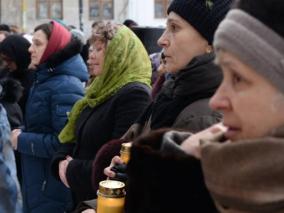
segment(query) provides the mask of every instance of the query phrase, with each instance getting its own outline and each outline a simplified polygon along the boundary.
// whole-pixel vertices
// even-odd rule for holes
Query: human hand
[[[208,128],[189,137],[181,144],[181,148],[187,153],[197,158],[198,159],[202,158],[201,157],[200,140],[218,140],[218,138],[220,138],[227,129],[222,123],[218,123]]]
[[[81,212],[82,213],[95,213],[97,212],[93,209],[87,209]]]
[[[18,136],[21,134],[22,130],[20,129],[15,129],[13,130],[12,130],[11,134],[11,138],[10,138],[12,146],[14,150],[17,150],[18,140]]]
[[[122,159],[118,156],[115,156],[114,158],[113,156],[110,166],[106,167],[104,170],[104,174],[110,178],[115,178],[116,174],[115,172],[111,170],[115,165],[119,164],[123,164],[123,163]]]
[[[59,176],[63,184],[68,188],[70,188],[70,187],[67,180],[66,175],[67,168],[69,164],[69,162],[73,160],[73,158],[69,156],[66,156],[66,159],[59,162]]]

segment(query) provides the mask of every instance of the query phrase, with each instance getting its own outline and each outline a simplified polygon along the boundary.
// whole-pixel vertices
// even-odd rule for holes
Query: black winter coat
[[[167,147],[162,147],[163,141],[166,140],[164,133],[168,130],[157,130],[146,136],[137,139],[133,144],[131,151],[131,158],[127,166],[127,172],[128,176],[126,198],[126,213],[174,213],[218,213],[205,184],[200,161],[182,151],[179,147],[174,145]],[[186,132],[183,138],[178,135],[173,135],[172,138],[179,145],[188,135]]]
[[[76,130],[77,140],[76,144],[67,144],[62,146],[53,159],[52,168],[54,174],[58,179],[58,162],[64,159],[68,154],[74,158],[69,164],[67,170],[67,180],[73,192],[74,192],[75,204],[81,201],[91,199],[96,197],[96,192],[93,191],[91,178],[92,174],[92,164],[98,150],[106,143],[111,140],[120,138],[150,102],[150,89],[143,84],[135,82],[128,84],[119,90],[117,93],[102,104],[93,108],[87,107],[81,114],[78,120]]]
[[[11,78],[4,77],[0,79],[0,86],[1,90],[0,101],[4,107],[7,112],[7,115],[8,119],[11,129],[20,128],[22,127],[23,123],[23,116],[22,111],[18,103],[17,103],[21,97],[22,95],[23,89],[20,83],[20,82],[17,81]]]

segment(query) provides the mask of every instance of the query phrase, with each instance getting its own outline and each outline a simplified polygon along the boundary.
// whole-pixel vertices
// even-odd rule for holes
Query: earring
[[[205,52],[208,54],[212,52],[213,51],[213,47],[210,45],[209,44],[206,48]]]

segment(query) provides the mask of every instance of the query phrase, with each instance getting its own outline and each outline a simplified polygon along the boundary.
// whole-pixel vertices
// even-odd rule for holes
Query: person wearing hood
[[[30,66],[31,59],[30,54],[28,50],[31,45],[27,39],[20,35],[10,35],[0,43],[0,55],[1,59],[6,63],[5,70],[2,70],[2,72],[7,72],[4,74],[8,77],[13,78],[19,81],[24,89],[23,94],[18,102],[20,106],[23,113],[25,112],[25,107],[30,87],[31,87],[33,79],[33,72],[27,68]]]
[[[84,84],[88,79],[87,69],[80,55],[81,43],[76,39],[72,38],[71,33],[65,28],[55,21],[37,26],[34,31],[33,40],[32,44],[29,49],[31,56],[31,64],[35,69],[35,75],[33,84],[30,90],[26,106],[25,117],[25,127],[23,130],[17,129],[13,130],[11,135],[13,147],[21,153],[22,171],[23,178],[22,183],[24,211],[31,213],[64,212],[72,205],[70,191],[59,181],[52,176],[50,170],[50,163],[52,156],[61,145],[57,137],[66,122],[68,113],[76,101],[83,97],[84,93]]]

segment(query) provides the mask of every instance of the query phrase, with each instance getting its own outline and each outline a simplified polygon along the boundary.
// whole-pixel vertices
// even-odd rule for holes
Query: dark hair
[[[123,23],[123,25],[124,25],[130,28],[134,26],[138,26],[138,24],[134,21],[130,19],[126,19]]]
[[[284,17],[283,13],[284,9],[284,1],[282,0],[239,0],[235,2],[235,7],[236,7],[248,13],[254,17],[273,30],[281,36],[284,37]]]
[[[38,26],[34,29],[34,33],[35,32],[39,30],[42,30],[47,36],[48,41],[49,40],[53,29],[53,24],[51,23],[46,23],[42,24]]]
[[[11,32],[10,27],[6,24],[0,24],[0,31],[2,31]]]

